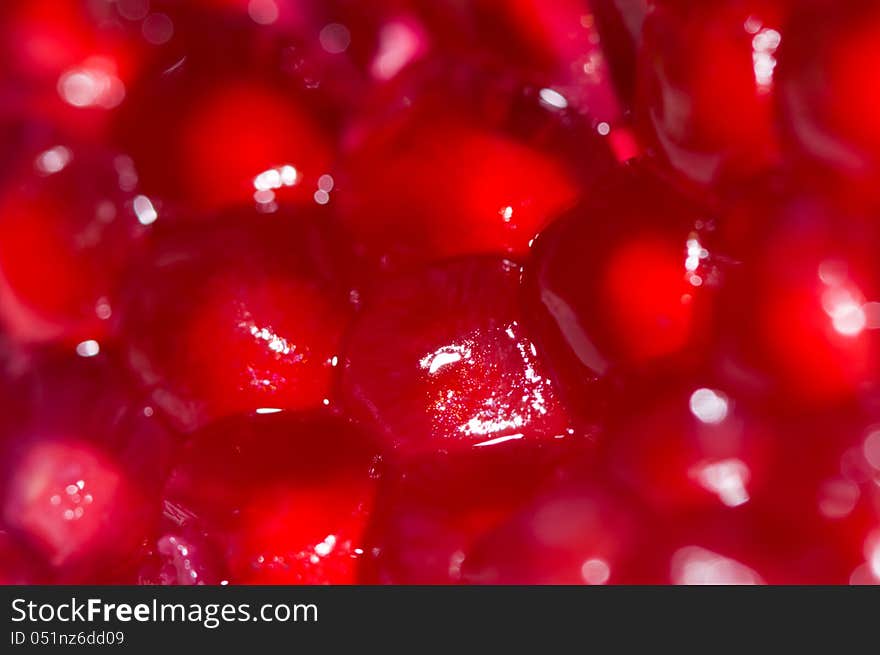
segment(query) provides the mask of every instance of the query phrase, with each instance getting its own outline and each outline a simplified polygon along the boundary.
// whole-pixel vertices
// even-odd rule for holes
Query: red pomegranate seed
[[[362,531],[373,502],[377,452],[369,437],[338,418],[277,413],[221,420],[192,436],[180,455],[165,492],[166,512],[171,507],[188,522],[206,521],[219,532],[233,584],[353,583],[358,561],[363,554]]]
[[[10,335],[23,342],[35,342],[57,339],[74,342],[101,337],[107,330],[107,320],[112,314],[120,275],[158,215],[149,197],[135,194],[136,179],[127,159],[94,152],[88,148],[58,144],[39,153],[0,189],[0,314]]]
[[[149,262],[134,276],[129,287],[122,325],[128,362],[143,384],[152,390],[153,399],[181,429],[191,430],[217,417],[264,408],[307,409],[329,404],[340,336],[348,319],[347,292],[334,278],[331,258],[313,218],[274,215],[270,217],[243,210],[216,222],[207,234],[202,226],[170,231],[152,252]]]
[[[495,447],[422,454],[414,457],[392,458],[383,477],[367,536],[367,556],[362,565],[361,581],[370,584],[446,584],[463,582],[462,567],[473,547],[499,526],[507,521],[546,487],[571,474],[572,464],[589,457],[589,452],[574,442],[538,442],[511,441]]]
[[[763,198],[751,205],[753,232],[761,235],[750,242],[747,258],[726,291],[725,311],[736,315],[722,321],[743,365],[780,393],[817,403],[836,402],[870,390],[877,383],[871,363],[877,344],[873,310],[879,292],[872,264],[876,230],[867,218],[808,195],[781,201]]]
[[[781,55],[779,71],[779,90],[782,119],[789,148],[801,156],[802,163],[818,167],[803,185],[819,184],[824,188],[841,184],[849,193],[866,194],[875,199],[880,150],[880,124],[875,111],[879,97],[876,85],[865,82],[864,71],[879,61],[880,12],[874,3],[858,1],[842,6],[826,2],[816,2],[794,14]]]
[[[462,255],[489,254],[523,259],[534,236],[557,215],[572,206],[580,195],[574,176],[582,174],[587,185],[611,162],[610,154],[595,134],[587,134],[564,117],[565,98],[549,88],[530,98],[513,82],[494,79],[487,73],[434,72],[428,65],[396,81],[392,90],[379,95],[376,108],[350,128],[348,153],[340,165],[339,198],[341,219],[370,263],[392,268]],[[471,95],[475,106],[462,106],[462,98]]]
[[[490,446],[510,440],[566,439],[573,434],[566,413],[559,404],[554,387],[545,376],[539,354],[523,330],[517,299],[519,270],[512,262],[468,257],[391,280],[370,297],[347,338],[342,393],[347,406],[375,427],[389,444],[407,451],[459,449]]]
[[[0,434],[0,448],[4,482],[0,487],[0,508],[3,523],[45,561],[56,582],[133,582],[138,544],[148,537],[158,518],[156,500],[170,460],[171,438],[155,418],[151,407],[142,403],[129,389],[105,353],[76,356],[72,353],[40,353],[25,360],[27,371],[9,380],[2,407],[6,421]]]
[[[766,488],[773,473],[770,468],[778,444],[773,430],[724,391],[706,386],[695,385],[686,391],[666,392],[658,398],[644,389],[625,389],[614,408],[607,433],[603,435],[604,465],[609,473],[626,482],[642,501],[659,511],[674,512],[714,507],[741,507]]]
[[[773,165],[779,157],[774,111],[774,80],[777,52],[781,45],[787,2],[777,0],[758,0],[754,2],[727,1],[712,3],[691,3],[672,0],[657,3],[644,21],[643,42],[638,64],[637,119],[651,147],[683,178],[696,185],[717,185],[744,179]]]
[[[642,583],[651,581],[651,562],[663,539],[660,533],[651,534],[648,520],[625,494],[619,494],[611,487],[594,484],[578,484],[545,494],[505,524],[489,534],[468,552],[462,565],[462,579],[469,584],[620,584],[636,578]]]
[[[606,398],[601,381],[624,371],[635,372],[665,368],[677,369],[698,366],[711,338],[710,311],[720,275],[703,234],[712,226],[708,216],[644,174],[625,172],[606,179],[594,197],[543,232],[535,242],[532,262],[525,267],[525,294],[528,318],[539,346],[546,351],[554,377],[566,402],[588,421],[596,421]]]
[[[155,72],[132,90],[115,121],[115,139],[133,156],[146,190],[168,202],[183,219],[199,218],[208,210],[255,204],[268,212],[274,201],[313,205],[321,177],[329,173],[334,146],[330,130],[336,123],[336,111],[319,86],[311,85],[285,63],[286,50],[276,36],[246,30],[250,21],[214,19],[200,28],[197,17],[185,25],[190,46],[167,70]]]

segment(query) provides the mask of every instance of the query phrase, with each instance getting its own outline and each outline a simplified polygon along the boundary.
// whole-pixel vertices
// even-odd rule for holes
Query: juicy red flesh
[[[340,218],[369,265],[391,270],[463,255],[494,255],[523,260],[536,233],[576,202],[585,189],[577,187],[576,175],[584,175],[583,188],[611,161],[595,135],[565,128],[565,117],[543,107],[539,99],[525,95],[520,87],[491,77],[495,72],[439,71],[428,64],[420,68],[421,77],[402,74],[391,86],[364,103],[366,108],[347,133],[347,151],[341,160],[339,186]],[[570,162],[580,160],[584,164],[575,168]]]
[[[187,33],[192,43],[179,59],[132,91],[132,99],[121,108],[115,127],[115,139],[139,161],[145,189],[162,196],[185,218],[195,218],[209,210],[245,205],[267,204],[255,193],[273,191],[277,202],[311,202],[320,177],[329,172],[334,143],[326,128],[333,123],[332,114],[321,98],[319,89],[309,89],[304,80],[285,67],[285,49],[269,35],[241,36],[242,25],[211,24],[216,33],[210,39]],[[293,172],[280,183],[266,187],[256,181],[266,171],[280,170],[285,166]],[[223,40],[240,40],[243,50],[234,56],[222,47]],[[193,33],[197,26],[187,25]]]
[[[31,358],[29,371],[15,376],[14,388],[5,389],[7,401],[25,408],[16,414],[8,413],[0,436],[4,481],[0,495],[3,523],[11,535],[39,557],[47,580],[64,583],[107,582],[117,583],[134,582],[137,546],[150,535],[156,523],[158,483],[167,471],[172,446],[170,437],[140,396],[129,388],[104,354],[76,361],[56,353]],[[102,400],[98,405],[92,400],[99,395]]]
[[[726,340],[741,363],[782,394],[804,398],[811,404],[837,403],[870,393],[877,383],[876,371],[872,364],[878,350],[877,335],[872,326],[872,304],[878,293],[878,277],[872,260],[878,237],[877,225],[862,213],[806,195],[797,199],[760,197],[749,206],[753,224],[751,231],[760,231],[760,242],[751,244],[748,259],[738,266],[726,290],[725,308],[737,307],[736,314],[749,320],[738,326],[725,321]]]
[[[2,558],[0,566],[0,584],[7,585],[42,584],[45,580],[39,568],[39,564],[23,545],[19,543],[7,532],[3,530],[0,534],[0,554]]]
[[[689,182],[698,185],[726,184],[729,179],[738,181],[765,170],[775,162],[777,154],[774,108],[776,52],[781,42],[787,2],[783,0],[731,1],[696,3],[670,0],[658,2],[644,21],[638,67],[638,121],[651,147],[674,170]]]
[[[191,1],[4,0],[0,5],[0,482],[0,584],[880,584],[880,289],[876,254],[880,241],[880,96],[871,76],[880,56],[880,12],[870,0],[555,0],[201,0]]]
[[[631,500],[611,487],[601,484],[596,486],[571,485],[544,493],[508,521],[486,535],[466,556],[462,565],[462,578],[464,582],[480,584],[605,584],[626,583],[636,580],[643,583],[663,581],[655,578],[650,561],[662,547],[660,535],[651,529],[649,520]],[[657,540],[651,548],[645,547],[648,539]]]
[[[129,258],[143,242],[148,226],[138,219],[135,207],[149,201],[145,196],[135,205],[136,192],[133,181],[123,176],[130,165],[126,156],[91,152],[89,147],[58,144],[37,154],[12,175],[0,196],[0,314],[10,335],[24,342],[60,339],[74,342],[99,337],[107,331],[107,321],[117,298],[118,280]]]
[[[464,581],[462,565],[475,547],[498,527],[509,521],[530,498],[571,475],[571,469],[579,466],[590,457],[589,447],[575,441],[531,442],[515,440],[486,448],[392,457],[387,461],[377,498],[376,507],[367,535],[369,556],[363,561],[361,577],[366,583],[397,584],[456,584]]]
[[[613,474],[632,488],[645,503],[671,513],[718,507],[736,508],[747,503],[771,482],[767,478],[773,455],[774,437],[769,427],[723,390],[696,384],[692,389],[662,394],[659,399],[643,392],[641,407],[626,414],[620,412],[611,420],[603,455],[604,464]],[[627,403],[630,397],[625,394],[620,402]]]
[[[378,288],[347,336],[342,389],[345,403],[371,423],[392,447],[412,451],[484,447],[509,440],[554,440],[571,438],[574,432],[550,382],[546,377],[533,344],[524,334],[517,298],[519,270],[507,260],[464,258],[395,279]]]
[[[349,315],[347,294],[335,276],[334,258],[321,233],[318,217],[262,216],[252,210],[243,210],[215,219],[212,228],[200,223],[167,232],[156,244],[126,289],[126,308],[121,329],[128,335],[126,353],[131,370],[151,392],[158,406],[182,429],[191,430],[217,417],[266,408],[311,409],[330,403],[332,381],[341,335]]]
[[[259,190],[255,181],[261,173],[291,165],[295,171],[293,182],[277,194],[282,201],[288,196],[310,200],[320,176],[328,172],[331,146],[321,134],[320,124],[297,101],[276,89],[272,83],[244,78],[211,82],[199,79],[200,86],[193,88],[187,85],[178,96],[172,95],[168,106],[186,106],[185,114],[163,114],[161,108],[170,100],[160,96],[155,102],[160,109],[145,108],[146,115],[134,118],[140,126],[135,137],[144,141],[133,144],[134,153],[159,148],[167,152],[167,158],[160,161],[148,159],[144,171],[145,184],[179,203],[182,213],[256,203],[255,195]],[[127,134],[132,128],[126,125]]]
[[[363,534],[375,493],[375,472],[377,452],[369,437],[342,420],[322,416],[304,417],[280,413],[225,419],[193,435],[181,451],[163,495],[167,518],[184,526],[213,525],[215,546],[221,551],[233,583],[278,584],[354,583],[357,564],[363,553]],[[167,536],[158,545],[159,552],[174,545]]]
[[[370,250],[380,250],[393,239],[411,240],[415,259],[435,259],[466,254],[495,254],[522,257],[535,234],[559,212],[574,202],[575,193],[563,170],[553,160],[509,139],[450,121],[441,127],[432,121],[424,134],[414,134],[388,146],[388,154],[370,149],[359,155],[352,174],[358,199],[349,211],[357,222],[353,230],[364,229],[363,241]],[[361,222],[360,217],[364,211],[375,212],[373,220]],[[441,199],[453,199],[454,205],[432,203]]]
[[[866,82],[863,71],[875,65],[879,57],[880,13],[872,2],[856,2],[833,12],[827,3],[817,2],[806,11],[798,12],[791,24],[790,42],[780,58],[780,92],[785,133],[797,164],[806,169],[807,179],[824,178],[826,187],[843,186],[848,194],[876,197],[876,183],[880,162],[880,125],[874,108],[879,98],[876,85]]]
[[[623,371],[635,376],[688,366],[697,369],[711,337],[711,305],[720,274],[703,235],[711,224],[711,216],[638,172],[624,171],[604,180],[601,194],[572,211],[540,235],[534,245],[532,261],[525,267],[524,297],[527,308],[527,320],[534,328],[537,342],[552,362],[551,372],[564,398],[588,423],[600,420],[611,386]]]

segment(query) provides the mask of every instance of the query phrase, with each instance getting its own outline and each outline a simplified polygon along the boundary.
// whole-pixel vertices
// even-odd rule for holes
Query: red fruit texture
[[[636,111],[637,121],[650,149],[669,167],[689,183],[698,186],[724,187],[729,181],[739,182],[772,167],[780,157],[775,112],[777,49],[781,49],[788,3],[776,0],[748,2],[737,0],[707,3],[693,3],[672,0],[657,2],[644,21],[642,46],[639,54]]]
[[[559,440],[573,437],[574,431],[545,372],[538,352],[523,329],[518,300],[518,267],[509,261],[486,258],[462,258],[393,279],[376,291],[346,337],[342,393],[345,405],[375,428],[389,446],[407,451],[440,451],[490,446],[510,440]]]
[[[317,85],[311,85],[286,63],[286,51],[275,35],[248,31],[248,22],[220,21],[210,24],[211,32],[189,24],[189,48],[164,71],[155,72],[133,89],[115,120],[115,140],[132,155],[140,171],[145,189],[168,202],[181,218],[193,220],[206,211],[246,205],[271,206],[273,201],[312,205],[321,177],[329,173],[334,149],[332,130],[336,122],[335,110]]]
[[[129,158],[123,155],[106,154],[86,146],[66,145],[62,143],[46,149],[24,162],[0,190],[0,314],[7,330],[14,339],[26,343],[60,340],[76,343],[82,340],[99,338],[107,332],[107,321],[112,314],[120,276],[131,255],[140,248],[158,214],[151,200],[136,191],[137,177]]]
[[[672,513],[722,507],[736,508],[745,505],[772,483],[774,457],[779,446],[774,430],[735,398],[720,389],[695,384],[691,389],[667,392],[653,397],[649,391],[628,389],[622,393],[602,441],[603,463],[609,473],[626,483],[642,502],[658,511]]]
[[[340,338],[349,316],[347,291],[334,276],[336,259],[321,233],[315,216],[264,216],[247,209],[217,219],[210,229],[198,224],[166,231],[127,286],[125,311],[121,324],[127,362],[138,380],[150,390],[155,402],[179,428],[190,431],[217,417],[264,408],[307,409],[329,404]]]
[[[133,582],[138,544],[149,536],[156,518],[154,502],[169,462],[172,446],[169,436],[153,415],[152,407],[139,402],[137,396],[125,388],[123,379],[104,354],[86,357],[56,353],[37,356],[28,372],[16,378],[14,391],[5,395],[5,415],[14,416],[10,406],[21,405],[17,418],[4,423],[1,442],[4,477],[0,498],[3,525],[43,561],[55,582]]]
[[[597,421],[607,400],[607,383],[623,371],[640,374],[649,371],[698,368],[711,340],[711,309],[721,275],[704,234],[711,234],[712,216],[643,173],[630,169],[613,174],[598,185],[596,195],[546,229],[534,243],[532,260],[525,267],[524,295],[529,323],[538,345],[550,361],[550,372],[567,403],[586,421]]]
[[[619,584],[636,578],[643,583],[650,581],[656,568],[651,561],[661,548],[663,533],[652,531],[650,520],[628,496],[610,485],[594,482],[587,484],[568,485],[544,494],[504,524],[488,534],[467,554],[461,567],[463,581],[473,584]]]
[[[858,1],[841,6],[826,2],[811,3],[794,14],[780,58],[778,91],[786,144],[807,173],[806,187],[815,183],[825,187],[841,186],[848,194],[863,195],[875,199],[880,149],[880,126],[875,109],[880,98],[876,85],[867,81],[865,75],[879,60],[880,12],[874,3]]]
[[[236,417],[218,422],[193,435],[184,446],[164,493],[166,509],[173,507],[175,516],[184,516],[182,523],[198,526],[201,520],[215,527],[217,543],[227,563],[231,584],[352,584],[359,559],[363,556],[363,530],[374,499],[379,452],[370,437],[341,419],[320,415],[278,413]],[[174,546],[169,537],[158,548]]]
[[[543,442],[512,441],[486,448],[422,454],[413,457],[389,458],[367,534],[368,554],[361,567],[360,581],[369,584],[457,584],[465,581],[462,566],[476,546],[497,528],[505,523],[545,489],[572,474],[573,464],[589,460],[591,448],[569,441]]]
[[[839,403],[860,395],[873,393],[877,378],[872,363],[876,356],[877,340],[875,308],[878,291],[873,262],[873,246],[877,241],[877,231],[870,217],[804,193],[793,198],[773,199],[761,197],[751,205],[751,234],[760,236],[747,242],[748,254],[725,291],[724,311],[737,314],[738,322],[724,321],[727,338],[740,360],[732,366],[749,371],[746,379],[764,380],[763,388],[788,397],[806,399],[813,404]]]
[[[349,131],[339,179],[340,217],[361,251],[372,264],[391,269],[462,255],[494,254],[520,260],[526,256],[533,237],[554,218],[577,202],[582,192],[577,186],[579,176],[588,190],[599,171],[613,163],[606,143],[565,115],[565,97],[549,89],[527,95],[514,80],[458,70],[437,72],[423,69],[396,82]],[[471,103],[462,103],[463,97],[473,98]]]

